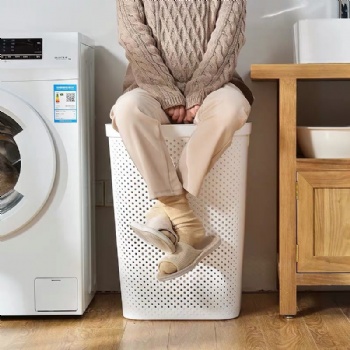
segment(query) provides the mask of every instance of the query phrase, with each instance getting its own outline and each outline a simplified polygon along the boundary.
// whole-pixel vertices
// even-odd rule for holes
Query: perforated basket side
[[[234,137],[233,142],[206,177],[199,198],[190,197],[190,202],[196,214],[201,218],[207,233],[218,234],[222,239],[222,245],[204,260],[191,272],[175,280],[164,282],[156,281],[157,263],[163,254],[156,248],[147,245],[135,236],[129,226],[132,221],[144,222],[144,215],[153,203],[149,200],[146,185],[130,159],[120,138],[109,138],[111,162],[114,205],[121,290],[124,316],[133,319],[226,319],[238,316],[240,308],[245,206],[247,155],[249,136]],[[166,140],[172,158],[175,164],[187,139],[181,138]]]

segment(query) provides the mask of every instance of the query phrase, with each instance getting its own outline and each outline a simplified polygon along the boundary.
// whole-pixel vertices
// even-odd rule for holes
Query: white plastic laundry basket
[[[247,123],[243,128],[236,132],[233,142],[206,177],[199,198],[190,197],[191,206],[203,223],[207,232],[220,235],[222,242],[221,246],[201,262],[194,270],[179,278],[164,283],[156,280],[157,263],[164,253],[158,249],[148,245],[135,236],[129,225],[133,221],[144,223],[144,214],[154,203],[148,199],[146,186],[141,176],[129,157],[118,133],[112,129],[111,125],[106,125],[106,133],[109,139],[118,256],[123,312],[125,318],[146,320],[167,319],[177,320],[184,319],[229,319],[237,317],[240,313],[242,268],[245,216],[246,178],[248,149],[251,124]],[[171,157],[176,164],[184,145],[195,129],[195,125],[163,125],[162,131],[167,143]]]

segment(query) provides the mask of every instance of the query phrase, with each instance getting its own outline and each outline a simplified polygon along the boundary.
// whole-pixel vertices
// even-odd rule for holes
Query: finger
[[[179,117],[179,112],[177,107],[175,107],[174,110],[174,112],[171,117],[174,122],[178,122],[177,121]]]
[[[165,111],[167,115],[172,116],[174,112],[174,108],[172,107],[165,110]]]
[[[189,124],[192,123],[192,117],[191,116],[187,116],[185,120],[187,121],[185,122]]]
[[[192,121],[194,119],[195,115],[195,114],[192,108],[188,110],[187,115],[189,120]]]
[[[179,117],[177,121],[177,123],[182,123],[186,115],[186,111],[184,107],[180,107],[179,110]]]
[[[194,120],[197,114],[198,114],[198,109],[199,111],[200,106],[197,107],[196,105],[195,108],[193,110],[193,118]]]
[[[184,123],[185,122],[189,123],[190,121],[190,115],[187,109],[186,111],[184,119]]]

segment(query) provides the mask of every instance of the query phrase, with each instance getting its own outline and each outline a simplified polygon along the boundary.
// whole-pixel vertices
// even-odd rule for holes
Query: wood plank
[[[348,159],[313,159],[309,158],[301,159],[303,158],[298,158],[296,163],[297,171],[323,171],[330,170],[330,171],[334,170],[341,171],[345,170],[349,171],[350,169],[350,160]]]
[[[68,349],[79,349],[88,348],[105,350],[103,349],[113,350],[118,349],[122,338],[127,321],[122,317],[122,308],[120,294],[112,293],[106,293],[104,294],[98,294],[92,302],[81,319],[77,320],[75,327],[70,327],[63,339]]]
[[[350,257],[350,200],[350,188],[326,188],[322,189],[318,188],[314,190],[315,206],[314,222],[315,256],[344,257]],[[350,265],[344,272],[350,272]],[[328,180],[328,185],[332,187],[331,181]],[[327,272],[327,270],[322,271]]]
[[[123,336],[124,330],[109,328],[103,328],[105,327],[97,328],[77,327],[76,329],[68,331],[66,336],[62,342],[58,347],[53,349],[62,350],[66,349],[73,350],[88,349],[105,350],[116,350],[120,348],[119,346],[121,342]],[[50,350],[54,348],[49,346],[51,343],[50,339],[46,339],[47,348],[44,349]],[[32,349],[42,349],[42,341],[37,343],[41,345]]]
[[[350,260],[349,256],[342,257],[336,256],[338,257],[327,257],[313,256],[308,259],[303,261],[299,260],[298,267],[298,273],[325,273],[325,274],[329,273],[340,274],[338,275],[349,273]],[[337,280],[335,277],[335,281]]]
[[[313,221],[314,213],[314,205],[313,188],[309,182],[305,178],[303,173],[297,173],[298,187],[298,194],[297,209],[298,213],[297,228],[297,240],[299,248],[298,260],[297,269],[298,272],[309,271],[309,265],[311,259],[312,261],[314,254],[314,238],[313,233],[314,219]]]
[[[350,285],[350,273],[307,273],[303,274],[298,272],[296,276],[297,281],[297,285],[304,286],[310,286],[314,285],[319,286],[345,285]]]
[[[272,349],[265,341],[261,326],[258,322],[252,322],[252,318],[254,318],[256,313],[256,309],[254,301],[258,296],[255,294],[242,294],[242,303],[241,312],[238,318],[232,320],[222,321],[215,321],[216,339],[216,349],[225,350],[258,349],[265,350]]]
[[[136,321],[128,320],[125,328],[123,337],[120,343],[119,350],[145,350],[168,349],[168,344],[169,332],[171,321]]]
[[[102,324],[104,328],[111,328],[121,330],[125,328],[127,321],[123,316],[122,311],[121,296],[117,293],[100,293],[94,299],[86,311],[84,315],[81,319],[80,327],[96,328],[100,328]]]
[[[350,79],[350,64],[346,63],[347,64],[255,64],[251,65],[251,73],[250,75],[252,80],[259,80],[282,79],[288,78],[297,79],[315,79],[320,80],[333,79],[337,79],[341,80]]]
[[[216,349],[215,321],[175,321],[171,322],[169,338],[168,350],[190,350],[194,349],[199,350],[211,350]]]
[[[36,325],[31,319],[25,318],[7,318],[5,319],[1,319],[0,326],[0,350],[9,350],[7,349],[19,350],[24,349],[26,344],[31,344],[31,337],[35,329]]]
[[[279,118],[280,122],[279,127],[279,226],[280,290],[280,313],[283,315],[296,315],[296,282],[295,278],[296,270],[296,197],[295,193],[296,173],[295,169],[296,165],[296,132],[295,128],[296,122],[296,79],[281,79],[279,86]]]
[[[268,293],[264,294],[260,294],[253,299],[257,310],[254,316],[255,323],[259,324],[263,332],[266,344],[268,344],[269,349],[280,349],[278,350],[286,349],[290,350],[294,349],[298,350],[303,349],[315,349],[315,345],[301,317],[296,317],[292,319],[285,319],[279,315],[278,308],[278,296],[274,293]]]
[[[347,318],[350,325],[350,292],[335,292],[337,293],[332,293],[333,295],[333,299],[337,305],[341,310],[343,313]]]
[[[349,329],[350,325],[347,319],[343,313],[332,299],[329,293],[299,293],[298,303],[299,307],[299,312],[313,339],[318,349],[349,349]]]
[[[34,347],[39,349],[48,350],[59,350],[65,347],[69,343],[73,343],[66,340],[68,335],[69,336],[78,328],[79,320],[73,320],[57,319],[53,318],[48,320],[42,319],[37,322],[33,320],[32,325],[32,332],[24,339],[23,350],[29,342]],[[85,344],[89,344],[86,341]]]
[[[78,336],[74,335],[79,331],[83,332],[87,329],[82,329],[79,327],[80,321],[78,318],[67,318],[61,317],[57,318],[49,317],[48,318],[32,319],[25,322],[16,319],[15,321],[8,320],[4,322],[9,324],[9,328],[0,330],[0,341],[1,339],[0,349],[9,349],[24,350],[30,348],[44,350],[58,350],[65,349],[69,343],[69,348],[73,348],[74,345],[77,348],[90,345],[96,345],[96,334],[89,332],[90,337],[92,338],[88,339],[84,336]],[[108,349],[113,349],[113,347],[105,347]],[[5,336],[1,336],[3,332]]]
[[[12,317],[0,320],[0,349],[19,349],[28,350],[28,344],[33,344],[33,349],[48,350],[77,349],[89,348],[98,349],[117,349],[123,334],[126,320],[122,318],[120,295],[116,294],[98,294],[94,299],[83,316],[64,316],[32,317],[16,318]]]
[[[314,188],[350,188],[350,171],[328,171],[324,172],[316,171],[307,171],[303,172],[299,172],[308,183]]]

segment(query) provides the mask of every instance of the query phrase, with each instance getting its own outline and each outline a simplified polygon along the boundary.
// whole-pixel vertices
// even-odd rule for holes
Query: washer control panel
[[[42,59],[42,50],[43,40],[39,38],[0,38],[0,60],[33,60]]]

